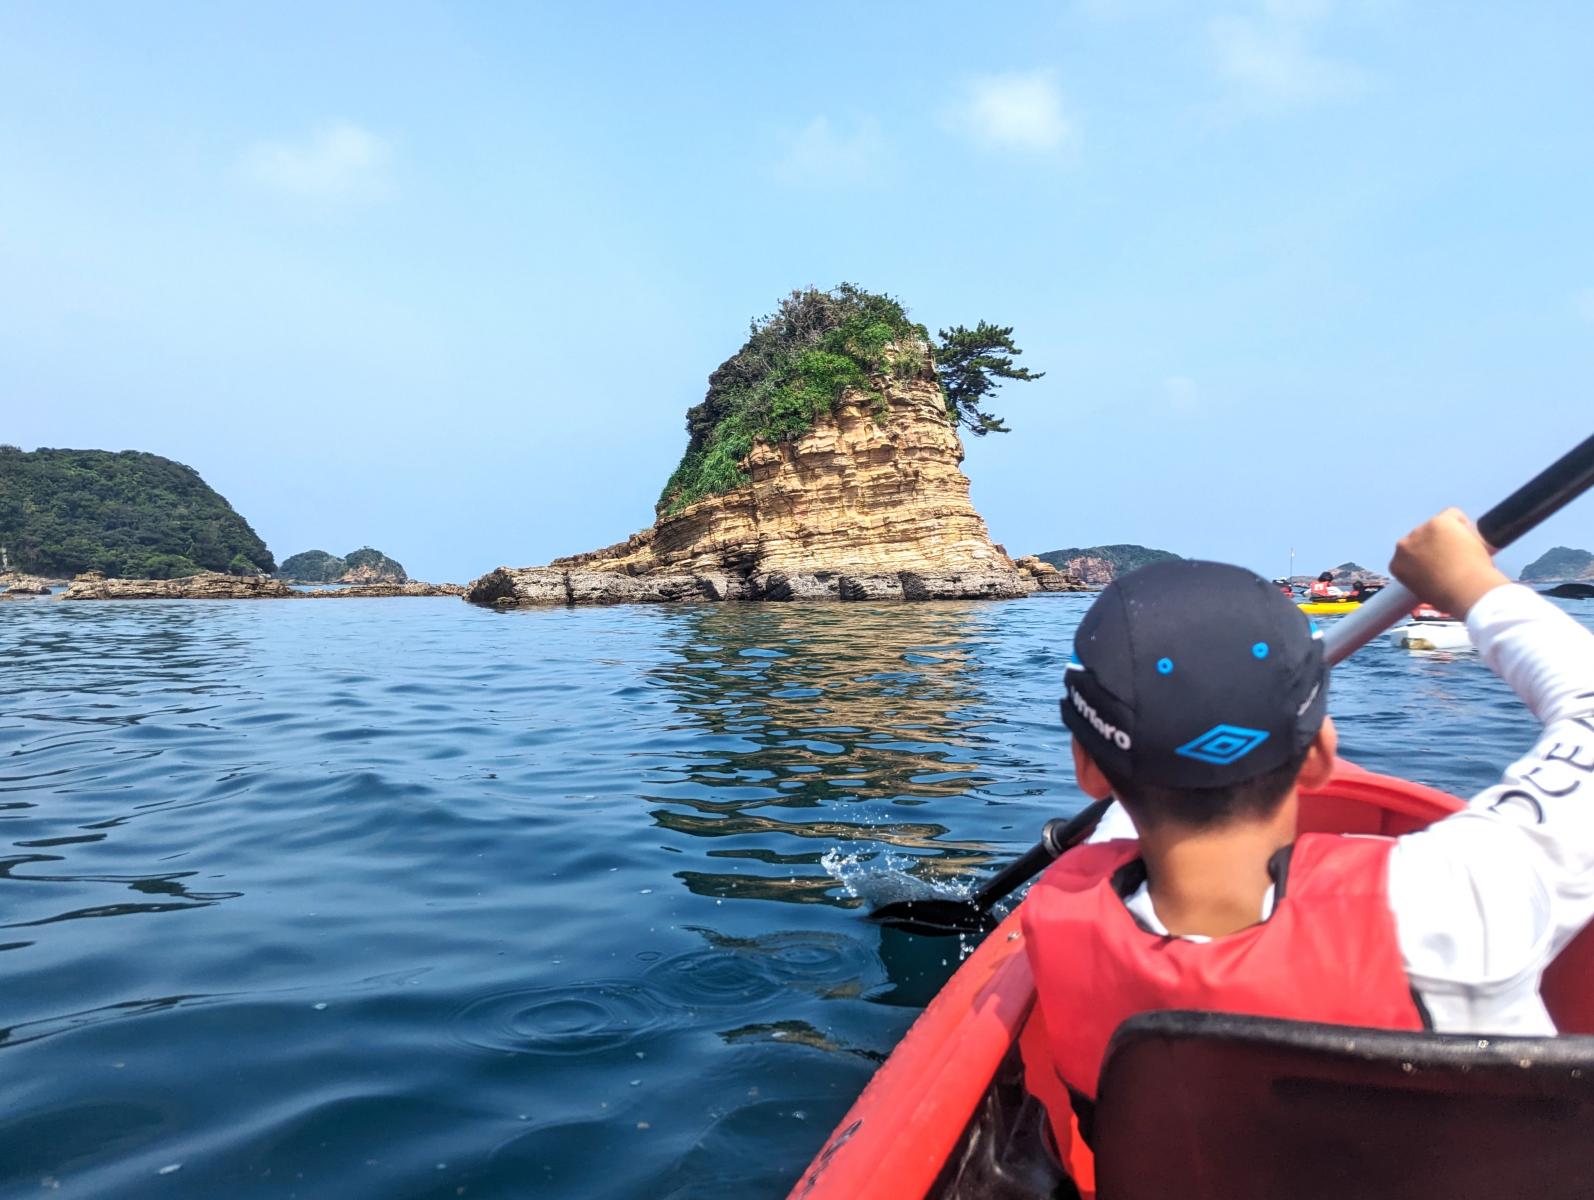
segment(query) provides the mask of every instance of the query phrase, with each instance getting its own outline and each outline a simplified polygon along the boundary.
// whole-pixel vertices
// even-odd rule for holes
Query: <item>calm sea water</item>
[[[686,606],[492,613],[452,600],[0,604],[0,1194],[102,1197],[780,1197],[956,959],[956,945],[889,934],[864,923],[844,878],[876,887],[887,863],[955,881],[1030,844],[1044,819],[1079,808],[1055,711],[1062,665],[1086,598],[1051,597],[999,604]],[[1467,793],[1533,741],[1531,719],[1473,657],[1417,656],[1373,646],[1335,674],[1333,704],[1347,754],[1367,765]]]

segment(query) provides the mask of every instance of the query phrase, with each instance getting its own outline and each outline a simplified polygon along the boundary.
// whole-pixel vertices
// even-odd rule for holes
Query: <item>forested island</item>
[[[28,453],[13,445],[0,445],[0,547],[11,570],[46,577],[67,577],[90,571],[121,577],[170,579],[211,571],[241,576],[273,571],[277,565],[266,545],[241,515],[190,467],[148,452],[40,448]]]
[[[1036,556],[1040,561],[1051,564],[1059,570],[1094,586],[1104,586],[1123,574],[1158,561],[1181,558],[1181,556],[1168,551],[1131,544],[1114,544],[1082,548],[1071,548],[1049,551]]]
[[[382,552],[366,546],[340,557],[321,550],[309,550],[291,556],[283,561],[275,577],[285,581],[308,584],[323,583],[344,583],[348,584],[381,583],[403,584],[409,581],[403,565]]]

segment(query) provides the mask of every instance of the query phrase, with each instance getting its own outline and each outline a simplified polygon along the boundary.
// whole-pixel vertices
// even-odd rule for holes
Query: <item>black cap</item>
[[[1198,788],[1234,785],[1282,766],[1312,742],[1326,712],[1328,674],[1319,635],[1293,602],[1259,576],[1236,566],[1191,560],[1169,560],[1139,569],[1111,583],[1090,608],[1076,633],[1074,657],[1066,671],[1062,718],[1091,757],[1117,779],[1165,786]]]

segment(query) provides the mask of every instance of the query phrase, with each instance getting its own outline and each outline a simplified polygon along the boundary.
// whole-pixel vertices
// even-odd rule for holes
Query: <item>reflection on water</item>
[[[668,689],[690,740],[665,769],[648,773],[643,782],[651,797],[668,803],[652,812],[661,827],[698,837],[757,839],[763,844],[710,851],[710,855],[780,868],[768,873],[740,864],[731,872],[680,871],[677,876],[698,895],[858,906],[823,867],[822,854],[776,854],[765,848],[771,838],[809,838],[828,847],[846,843],[916,852],[914,871],[927,877],[965,877],[991,857],[980,841],[951,838],[945,823],[891,818],[884,806],[911,807],[957,798],[1000,781],[989,707],[977,651],[993,632],[980,605],[877,606],[765,606],[752,610],[706,605],[677,612],[668,639],[677,656],[651,671],[649,681]]]
[[[844,1053],[857,1055],[874,1064],[882,1063],[886,1056],[878,1051],[842,1044],[808,1023],[798,1020],[783,1020],[772,1022],[750,1024],[719,1032],[719,1036],[728,1044],[747,1042],[778,1042],[784,1045],[800,1045],[830,1053]]]
[[[780,1195],[961,954],[956,942],[914,938],[862,922],[859,910],[908,887],[954,889],[1032,842],[1045,819],[1078,810],[1055,704],[1082,598],[1053,597],[1003,604],[697,606],[492,613],[449,600],[2,606],[0,620],[0,1195],[57,1190],[95,1197],[333,1196],[748,1197]],[[1458,790],[1476,787],[1532,738],[1532,726],[1480,664],[1369,650],[1336,674],[1332,703],[1348,751],[1368,765]]]
[[[691,779],[708,779],[717,793],[735,778],[790,807],[810,807],[840,799],[907,799],[958,794],[955,781],[990,778],[976,754],[988,743],[971,711],[984,699],[972,662],[973,642],[990,633],[977,607],[950,604],[852,609],[848,606],[764,606],[756,611],[704,605],[674,613],[668,641],[678,657],[650,672],[650,681],[668,689],[685,722],[713,737],[689,769]]]

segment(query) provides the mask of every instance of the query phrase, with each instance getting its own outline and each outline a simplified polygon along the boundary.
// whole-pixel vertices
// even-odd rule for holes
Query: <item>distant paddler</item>
[[[1360,607],[1360,601],[1353,596],[1347,595],[1338,587],[1332,583],[1332,574],[1326,571],[1311,584],[1308,599],[1297,604],[1299,610],[1308,615],[1338,615],[1351,612]]]
[[[1331,571],[1323,571],[1310,586],[1309,594],[1312,601],[1327,601],[1346,597],[1346,592],[1333,582],[1333,575]]]

